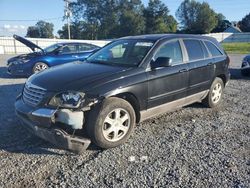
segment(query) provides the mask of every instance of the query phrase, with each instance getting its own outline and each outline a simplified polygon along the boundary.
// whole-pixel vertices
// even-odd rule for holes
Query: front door
[[[183,60],[184,58],[179,40],[172,40],[161,45],[156,52],[152,60],[152,64],[159,57],[166,57],[171,58],[172,62],[169,67],[160,67],[155,69],[151,69],[147,72],[148,80],[148,108],[150,108],[179,99],[186,97],[187,93],[188,83],[188,77],[189,75],[188,70],[188,66]]]
[[[79,55],[78,53],[76,44],[68,44],[63,46],[59,53],[54,55],[54,59],[55,58],[57,59],[53,62],[53,66],[62,64],[70,62],[77,61],[79,59]]]

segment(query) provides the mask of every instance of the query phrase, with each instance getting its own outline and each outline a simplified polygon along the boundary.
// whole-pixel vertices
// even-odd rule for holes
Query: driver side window
[[[124,45],[118,45],[114,47],[111,49],[111,50],[113,58],[122,58],[124,54],[125,50],[125,49]]]
[[[175,65],[183,63],[183,59],[181,47],[179,41],[174,41],[172,42],[168,42],[164,44],[159,48],[154,57],[154,61],[155,60],[159,57],[167,57],[172,59],[172,61],[171,65]]]
[[[61,54],[67,54],[76,53],[77,52],[76,45],[67,45],[63,46],[63,48],[61,50]]]

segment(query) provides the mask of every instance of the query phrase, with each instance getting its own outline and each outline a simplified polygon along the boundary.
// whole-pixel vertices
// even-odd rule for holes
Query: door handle
[[[209,66],[213,65],[213,63],[211,62],[206,65]]]
[[[183,69],[179,70],[180,73],[187,72],[189,70],[185,69]]]
[[[72,57],[77,58],[80,56],[74,55],[72,55]]]

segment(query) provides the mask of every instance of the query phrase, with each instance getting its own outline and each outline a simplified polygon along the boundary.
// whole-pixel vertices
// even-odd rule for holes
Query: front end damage
[[[16,99],[15,107],[17,116],[21,119],[23,125],[27,128],[33,133],[43,139],[50,142],[55,145],[61,148],[70,150],[76,153],[81,153],[88,148],[91,142],[90,140],[84,132],[85,112],[89,110],[92,105],[97,102],[91,102],[83,108],[76,109],[72,110],[73,109],[53,108],[35,108],[28,105],[23,101],[21,96]]]

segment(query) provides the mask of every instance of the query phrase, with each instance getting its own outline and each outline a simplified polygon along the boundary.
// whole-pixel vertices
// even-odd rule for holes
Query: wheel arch
[[[51,67],[50,63],[47,61],[43,59],[39,59],[35,61],[34,60],[33,66],[37,63],[44,63],[49,67]]]
[[[123,99],[130,103],[133,108],[135,112],[136,118],[136,123],[139,123],[140,121],[141,116],[140,115],[140,105],[138,100],[136,96],[133,94],[129,92],[124,92],[126,93],[120,93],[116,95],[110,96],[108,97],[115,97]]]
[[[222,80],[224,84],[224,87],[226,85],[227,81],[226,75],[225,74],[221,74],[219,75],[218,75],[214,78],[218,77],[217,78],[223,79]]]

